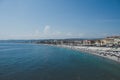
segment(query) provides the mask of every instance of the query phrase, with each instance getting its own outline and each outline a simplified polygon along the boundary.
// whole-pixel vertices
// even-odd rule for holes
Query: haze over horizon
[[[66,38],[98,38],[115,35],[120,35],[120,1],[118,0],[0,0],[0,40],[9,39],[50,39],[57,38],[55,39]]]

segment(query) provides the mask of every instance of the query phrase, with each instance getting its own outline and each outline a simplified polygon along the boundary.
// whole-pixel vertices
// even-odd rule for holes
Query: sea
[[[114,61],[101,57],[87,53],[82,52],[69,49],[60,47],[46,45],[36,44],[32,44],[14,43],[0,43],[0,80],[120,80],[120,63]]]

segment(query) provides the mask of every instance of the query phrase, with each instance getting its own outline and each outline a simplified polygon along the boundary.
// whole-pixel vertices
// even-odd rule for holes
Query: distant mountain
[[[68,38],[66,39],[45,39],[33,40],[0,40],[0,43],[30,43],[40,41],[44,41],[48,40],[46,41],[55,40],[99,40],[104,38]]]
[[[64,39],[67,40],[99,40],[104,38],[67,38],[69,39]]]
[[[24,43],[29,41],[31,40],[0,40],[0,43]]]

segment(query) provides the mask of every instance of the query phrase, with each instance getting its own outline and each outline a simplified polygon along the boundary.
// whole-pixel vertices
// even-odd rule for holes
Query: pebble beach
[[[115,48],[102,47],[98,47],[84,46],[77,46],[63,45],[56,45],[59,47],[67,48],[75,50],[84,52],[88,53],[102,57],[116,61],[120,63],[120,48],[115,49]]]

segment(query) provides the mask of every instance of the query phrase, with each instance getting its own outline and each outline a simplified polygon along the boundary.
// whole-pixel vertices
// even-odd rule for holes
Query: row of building
[[[93,46],[106,46],[110,47],[117,46],[115,47],[120,46],[120,36],[110,36],[112,37],[107,37],[103,39],[89,40],[83,40],[82,46],[83,45],[87,45],[90,46],[88,45]]]
[[[53,40],[55,39],[51,40],[43,40],[36,43],[46,44],[50,44],[61,45],[68,45],[81,46],[95,46],[104,47],[102,46],[106,47],[104,46],[109,47],[120,47],[120,36],[110,36],[112,37],[108,37],[101,39],[87,39],[81,40],[77,39],[79,40],[75,39],[65,39]]]

